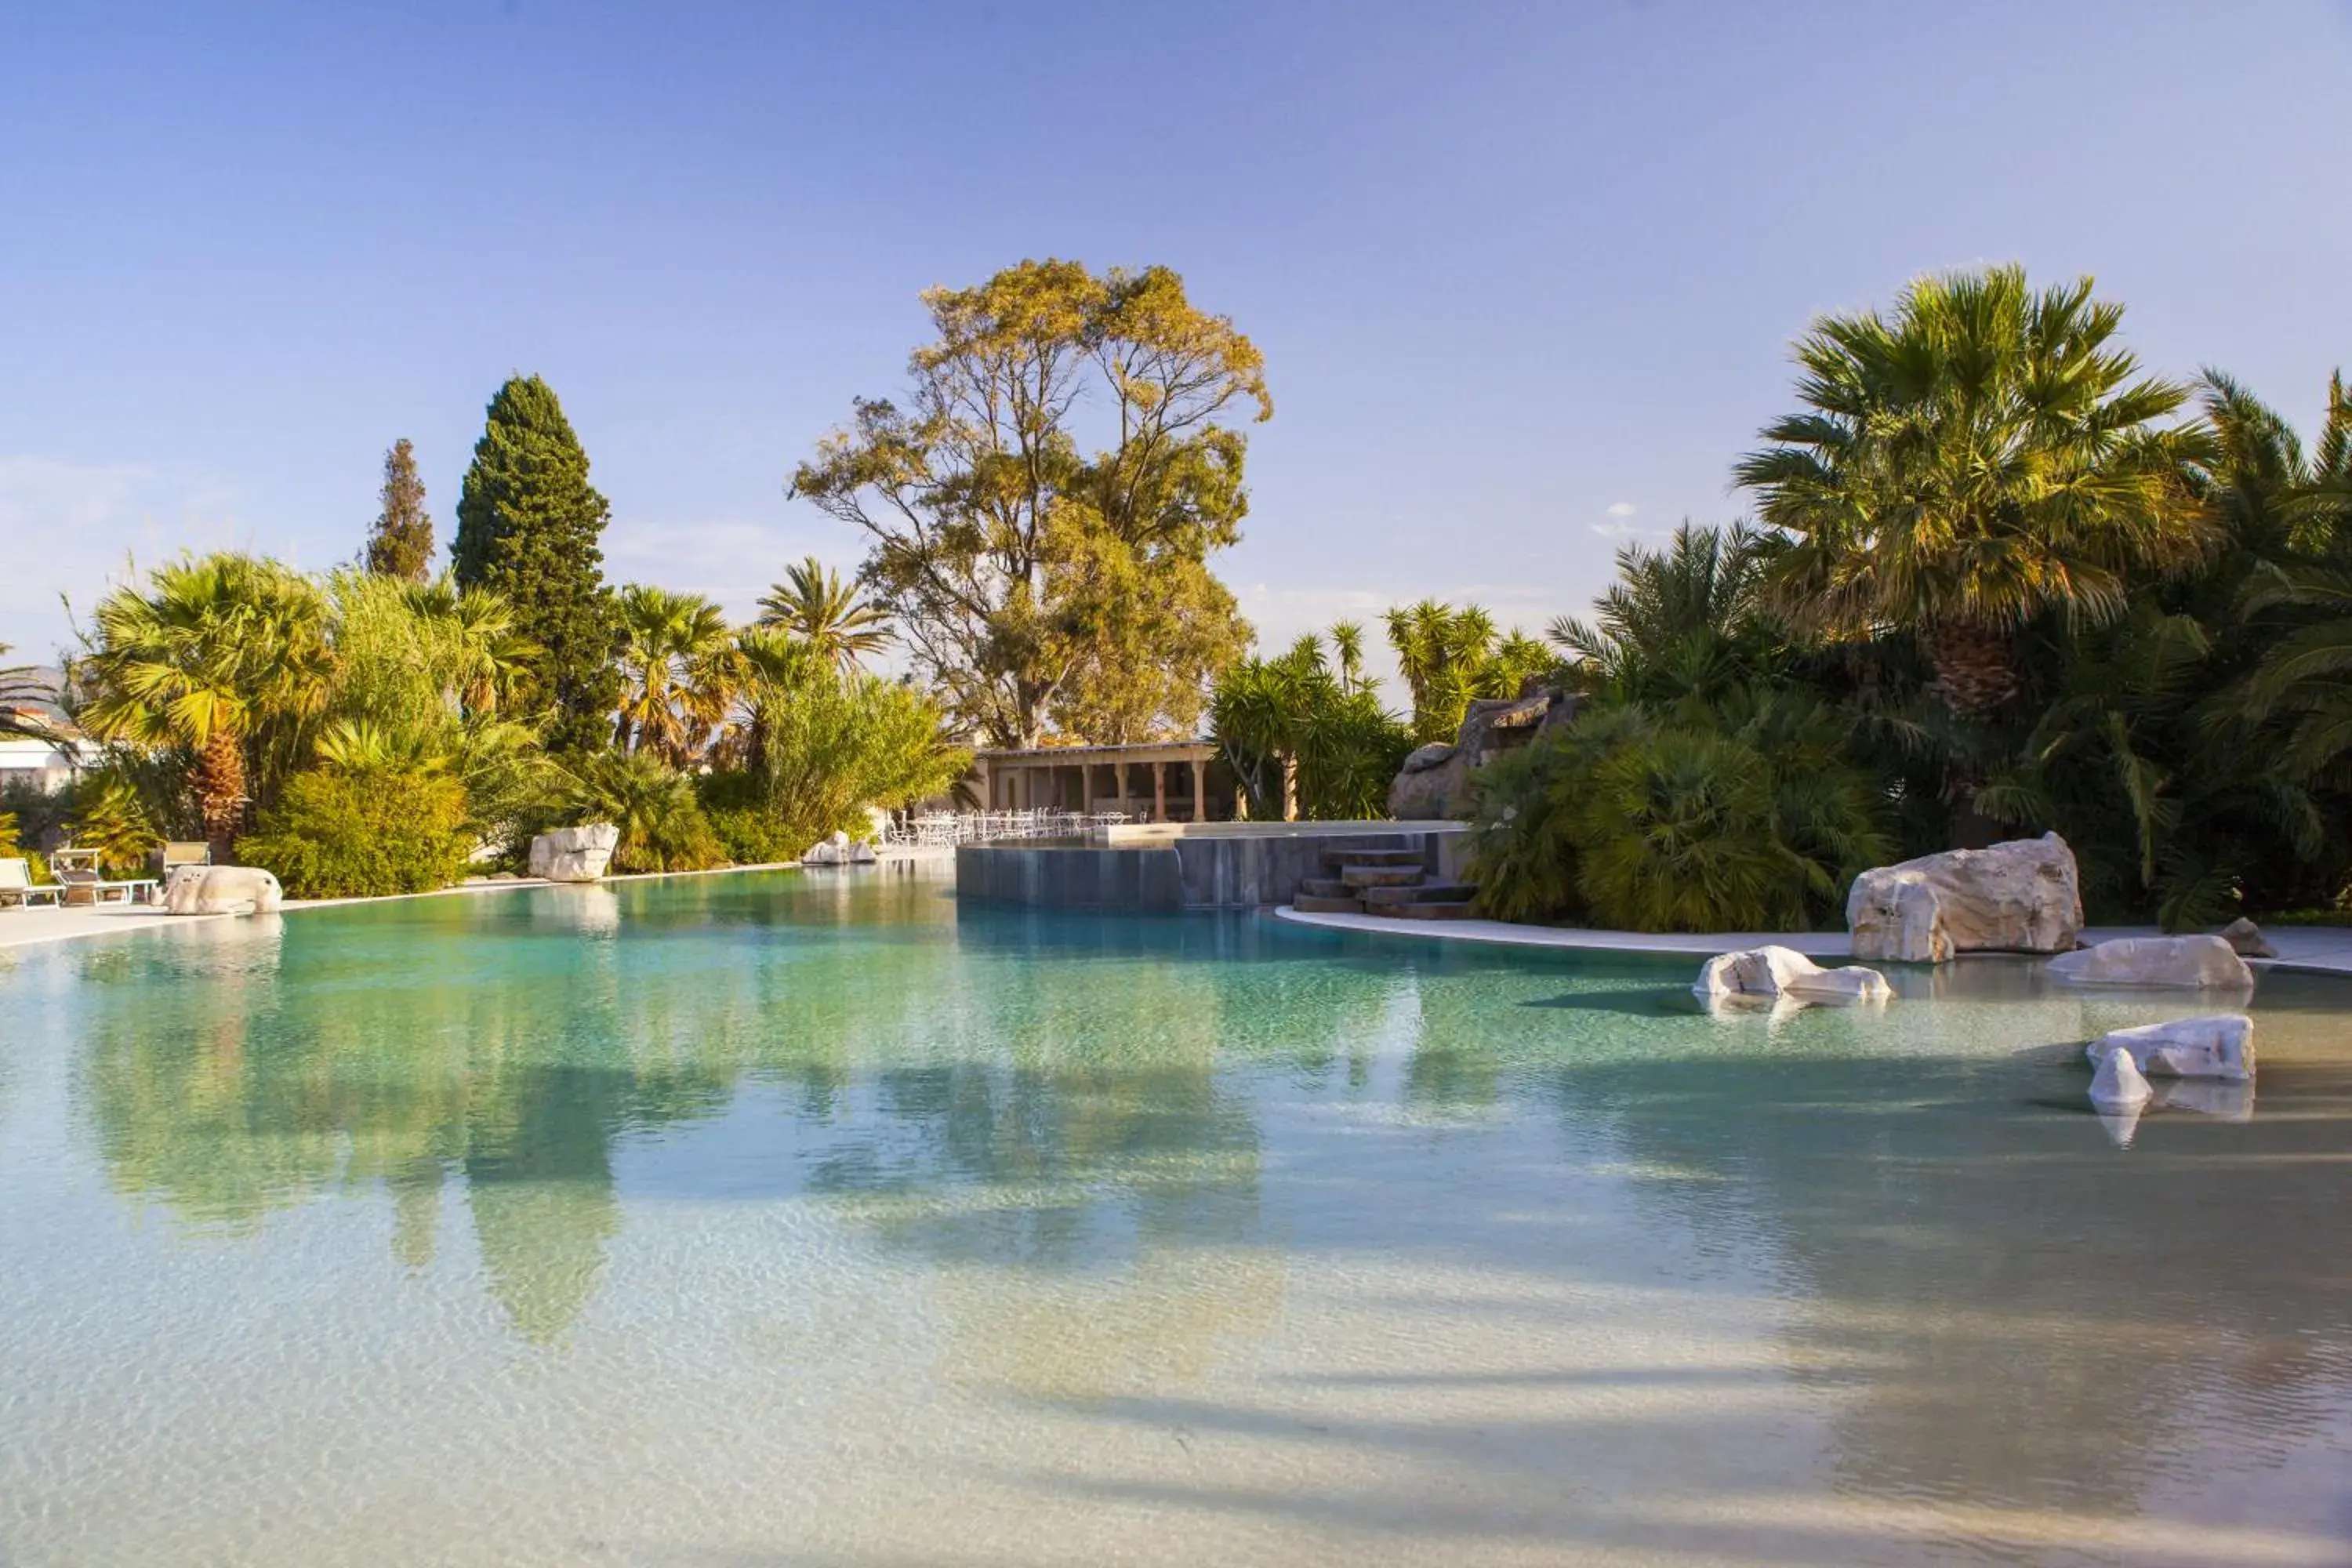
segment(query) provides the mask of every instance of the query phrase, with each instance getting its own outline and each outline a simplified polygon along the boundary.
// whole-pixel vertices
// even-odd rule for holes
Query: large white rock
[[[846,832],[837,831],[811,847],[800,857],[803,866],[836,866],[853,863],[854,849]]]
[[[594,882],[607,870],[618,838],[618,827],[610,824],[589,824],[535,836],[528,854],[530,875],[559,882]]]
[[[2047,968],[2054,977],[2074,984],[2192,988],[2252,987],[2253,973],[2227,941],[2212,934],[2185,936],[2117,939],[2052,958]]]
[[[2147,1104],[2154,1091],[2128,1051],[2117,1050],[2109,1052],[2100,1062],[2089,1092],[2094,1107],[2103,1112],[2136,1111]]]
[[[2009,841],[1980,849],[1950,851],[1864,871],[1850,889],[1847,915],[1855,957],[1867,960],[1941,963],[1968,951],[2064,952],[2078,942],[2083,922],[2077,868],[2070,848],[2052,832],[2039,839]]]
[[[1836,1003],[1891,1001],[1892,988],[1882,973],[1859,965],[1825,970],[1803,954],[1784,946],[1769,945],[1749,950],[1724,953],[1708,960],[1693,987],[1696,995],[1710,1000],[1738,995],[1763,997],[1790,996],[1808,1001]]]
[[[2095,1067],[2116,1050],[2127,1052],[2140,1070],[2150,1075],[2249,1082],[2256,1075],[2252,1019],[2240,1013],[2185,1018],[2110,1031],[2086,1047],[2086,1055]]]
[[[274,874],[261,868],[189,865],[173,868],[163,892],[164,910],[173,915],[273,914],[280,909],[283,890]]]

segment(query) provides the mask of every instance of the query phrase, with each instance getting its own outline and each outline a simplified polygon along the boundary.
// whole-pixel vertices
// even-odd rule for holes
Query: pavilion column
[[[1083,814],[1090,814],[1092,810],[1093,795],[1093,763],[1087,763],[1080,765],[1081,784],[1080,798],[1080,809]]]
[[[1152,820],[1158,823],[1167,822],[1166,773],[1167,763],[1162,761],[1152,763],[1154,791],[1154,809]]]
[[[1205,771],[1203,763],[1196,757],[1191,763],[1193,805],[1192,820],[1196,825],[1206,821],[1207,805],[1205,788]]]
[[[1128,764],[1123,759],[1114,763],[1118,808],[1123,814],[1129,810],[1129,784]]]

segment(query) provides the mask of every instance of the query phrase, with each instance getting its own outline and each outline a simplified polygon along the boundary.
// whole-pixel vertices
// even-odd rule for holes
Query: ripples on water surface
[[[1224,919],[1111,920],[959,909],[941,883],[890,873],[833,880],[786,873],[460,897],[220,923],[0,956],[0,1563],[788,1565],[1163,1563],[2341,1563],[2352,1559],[2352,986],[2275,974],[2256,994],[2263,1078],[2251,1121],[2161,1110],[2120,1151],[2085,1107],[2077,1042],[2108,1026],[2199,1010],[2193,1000],[2052,994],[2031,964],[1983,961],[1911,976],[1892,1010],[1710,1019],[1688,999],[1689,961],[1484,953]]]

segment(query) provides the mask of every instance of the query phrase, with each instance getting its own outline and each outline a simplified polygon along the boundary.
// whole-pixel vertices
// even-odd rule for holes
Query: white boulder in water
[[[2116,1050],[2130,1054],[2137,1068],[2149,1075],[2250,1082],[2256,1074],[2252,1019],[2233,1014],[2198,1016],[2110,1031],[2085,1049],[2095,1067]]]
[[[1886,979],[1875,971],[1857,965],[1831,970],[1822,968],[1803,954],[1784,946],[1771,945],[1720,954],[1706,963],[1693,988],[1695,994],[1708,1001],[1733,996],[1776,997],[1786,995],[1811,1002],[1844,1003],[1889,1001],[1894,994]]]
[[[2147,1105],[2154,1091],[2127,1050],[2114,1050],[2101,1059],[2089,1091],[2092,1103],[2102,1113],[2136,1112]]]
[[[2063,952],[2079,940],[2083,921],[2076,861],[2063,838],[2052,832],[2038,839],[2008,841],[1979,849],[1949,851],[1865,871],[1852,885],[1846,911],[1855,957],[1866,960],[1941,963],[1968,951]]]
[[[618,827],[611,824],[588,824],[534,836],[529,850],[529,868],[531,875],[552,881],[571,883],[593,882],[604,876],[618,841]]]
[[[2059,980],[2076,984],[2188,988],[2252,987],[2254,974],[2229,942],[2217,935],[2117,939],[2057,956],[2049,962],[2049,972]]]

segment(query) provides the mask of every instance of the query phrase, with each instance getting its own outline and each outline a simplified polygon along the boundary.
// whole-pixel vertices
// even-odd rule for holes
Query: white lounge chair
[[[62,889],[55,884],[35,884],[30,878],[29,861],[23,858],[0,858],[0,909],[10,906],[27,907],[39,899],[46,898],[54,905],[58,902]]]
[[[110,901],[154,903],[160,884],[157,879],[109,879],[104,876],[97,850],[59,849],[51,857],[52,870],[63,892],[61,902],[68,904],[96,904]]]

